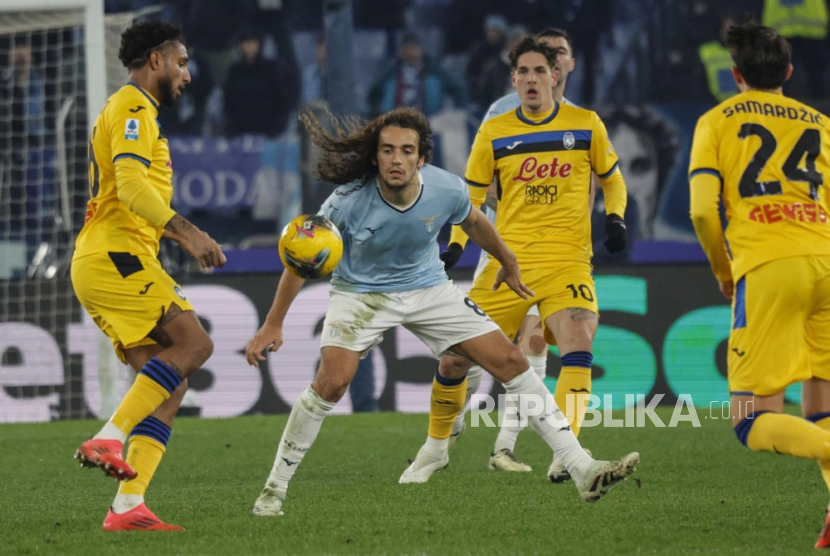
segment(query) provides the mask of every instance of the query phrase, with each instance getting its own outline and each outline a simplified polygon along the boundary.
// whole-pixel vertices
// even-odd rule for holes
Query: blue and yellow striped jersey
[[[498,179],[499,197],[496,226],[498,232],[517,257],[522,268],[542,268],[556,265],[562,261],[590,262],[592,255],[590,215],[588,207],[592,170],[602,181],[615,174],[621,186],[621,195],[614,195],[607,211],[623,215],[625,207],[624,185],[618,170],[618,161],[604,125],[595,112],[556,102],[550,111],[531,118],[522,113],[521,107],[483,122],[475,139],[465,175],[475,204],[479,207],[493,178]]]

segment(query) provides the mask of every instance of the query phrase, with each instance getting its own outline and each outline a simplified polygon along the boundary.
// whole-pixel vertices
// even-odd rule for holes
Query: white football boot
[[[490,470],[499,470],[513,472],[532,472],[532,467],[517,459],[510,449],[505,448],[493,453],[490,458],[488,466]]]
[[[636,470],[635,466],[641,461],[637,452],[632,452],[615,461],[596,461],[592,463],[585,479],[576,485],[581,497],[588,502],[596,502],[608,493],[613,486],[624,480]]]
[[[252,514],[263,517],[284,516],[282,509],[286,493],[285,489],[279,489],[275,483],[267,482],[264,488],[255,503]]]
[[[448,453],[439,456],[427,451],[422,447],[419,451],[415,459],[403,473],[399,479],[399,484],[418,483],[426,483],[435,472],[445,469],[448,465],[449,461]]]

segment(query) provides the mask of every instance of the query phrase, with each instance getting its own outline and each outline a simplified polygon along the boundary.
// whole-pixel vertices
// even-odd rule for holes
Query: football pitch
[[[71,457],[76,446],[99,429],[99,421],[69,421],[40,424],[0,425],[0,460],[4,469],[0,509],[0,553],[7,554],[305,554],[753,554],[810,554],[823,520],[828,494],[815,462],[770,454],[752,453],[737,442],[726,420],[707,419],[708,411],[700,411],[700,429],[685,421],[676,428],[589,428],[579,438],[599,458],[609,459],[636,449],[643,458],[637,472],[596,505],[582,502],[571,482],[555,486],[545,480],[550,451],[532,431],[523,432],[516,453],[534,468],[532,473],[489,472],[487,462],[496,430],[470,427],[451,452],[450,466],[423,485],[399,485],[396,481],[425,438],[427,415],[384,413],[329,417],[289,488],[284,518],[253,517],[251,507],[268,475],[286,416],[259,416],[220,420],[179,419],[167,455],[151,486],[146,502],[162,519],[188,528],[182,533],[104,533],[100,527],[117,484],[97,470],[81,469]],[[672,407],[657,412],[668,424]]]

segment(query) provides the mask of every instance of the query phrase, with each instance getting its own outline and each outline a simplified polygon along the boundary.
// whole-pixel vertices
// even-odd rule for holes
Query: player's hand
[[[535,297],[535,293],[521,281],[520,270],[517,261],[510,264],[502,266],[498,271],[492,290],[496,291],[502,283],[506,283],[515,293],[524,299],[531,297]]]
[[[450,243],[445,251],[440,254],[439,257],[444,263],[444,271],[448,270],[454,266],[459,261],[464,249],[459,243]]]
[[[606,216],[605,229],[607,238],[604,244],[609,253],[615,253],[623,250],[627,247],[628,239],[626,225],[622,217],[616,214],[610,214]]]
[[[224,266],[226,262],[226,258],[219,244],[205,232],[195,228],[185,237],[180,240],[181,247],[198,261],[202,269],[207,269]]]
[[[245,351],[246,359],[249,365],[259,367],[259,362],[267,359],[263,353],[266,348],[270,352],[275,352],[280,348],[283,343],[283,339],[282,326],[273,325],[266,322],[256,333],[249,342]]]
[[[733,297],[734,291],[734,283],[731,279],[726,281],[719,281],[719,289],[726,299],[731,301]]]

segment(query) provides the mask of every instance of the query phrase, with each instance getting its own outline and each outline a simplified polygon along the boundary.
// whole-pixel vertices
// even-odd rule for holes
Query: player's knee
[[[547,343],[544,337],[541,333],[533,333],[529,339],[528,344],[530,351],[530,355],[535,355],[537,356],[545,354],[547,351]]]
[[[348,389],[350,381],[336,377],[332,377],[318,383],[316,380],[312,387],[324,401],[331,403],[337,403],[344,396]]]
[[[205,333],[199,335],[199,337],[194,340],[191,352],[191,365],[194,371],[195,370],[201,367],[211,356],[214,350],[214,344],[211,338]]]
[[[512,375],[517,376],[526,370],[530,367],[529,363],[523,352],[517,346],[512,346],[512,348],[505,353],[501,364],[505,369],[509,369]]]
[[[438,372],[441,377],[452,380],[461,378],[466,375],[472,364],[466,358],[447,356],[443,356],[439,361],[439,370]]]

